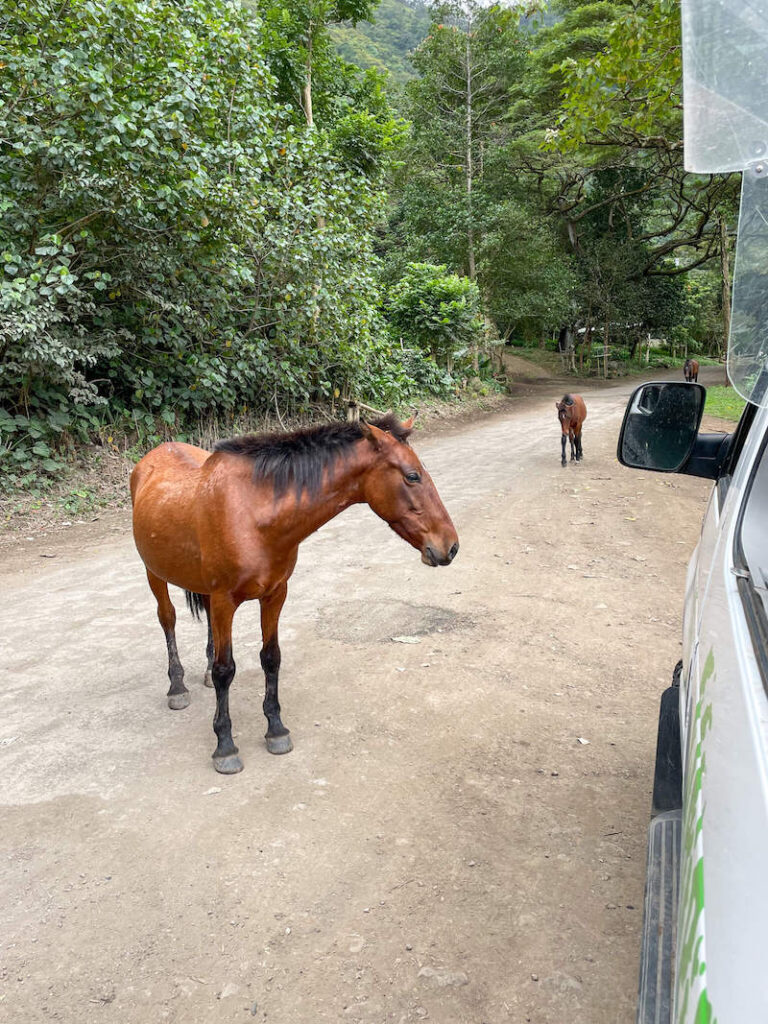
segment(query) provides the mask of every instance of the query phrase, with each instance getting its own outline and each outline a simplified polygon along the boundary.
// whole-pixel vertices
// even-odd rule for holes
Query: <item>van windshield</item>
[[[768,144],[768,94],[765,88],[765,70],[768,65],[768,6],[748,0],[683,0],[684,136],[686,170],[701,173],[744,171],[733,279],[731,329],[728,347],[728,375],[734,386],[745,399],[759,405],[768,405],[768,389],[761,383],[768,360]]]

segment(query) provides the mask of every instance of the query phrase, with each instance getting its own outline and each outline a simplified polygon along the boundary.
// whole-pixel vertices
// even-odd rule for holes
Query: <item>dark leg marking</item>
[[[566,451],[566,442],[567,438],[565,433],[563,433],[561,439],[561,466],[567,466]]]
[[[216,710],[213,723],[213,727],[218,740],[217,747],[212,756],[216,770],[223,774],[233,774],[242,770],[243,764],[238,756],[238,749],[233,742],[228,702],[229,690],[236,668],[231,649],[228,644],[224,651],[218,654],[212,669],[212,676],[216,694]]]
[[[165,634],[169,662],[168,673],[170,685],[167,695],[167,706],[174,710],[185,709],[190,703],[190,694],[184,684],[184,670],[179,659],[175,637],[176,612],[169,595],[167,583],[147,570],[147,578],[158,605],[158,618]]]
[[[278,682],[281,654],[277,638],[273,637],[262,649],[260,657],[265,676],[265,695],[263,703],[263,710],[268,723],[268,727],[265,736],[268,751],[274,754],[281,754],[290,752],[293,748],[288,729],[283,725],[281,718],[281,710],[278,698]]]
[[[265,674],[265,697],[263,703],[263,710],[269,726],[265,735],[267,750],[274,754],[282,754],[290,752],[294,747],[288,730],[283,724],[281,718],[281,710],[278,698],[278,683],[281,655],[278,639],[278,621],[287,593],[287,584],[283,584],[278,590],[268,597],[261,599],[261,618],[263,646],[260,655],[261,664]]]
[[[214,659],[214,644],[211,624],[210,605],[210,596],[205,596],[204,600],[207,624],[207,643],[206,648],[207,666],[204,678],[204,685],[207,687],[213,687],[212,671]]]
[[[184,709],[189,706],[191,699],[189,692],[184,685],[184,670],[178,655],[175,634],[172,630],[166,633],[166,639],[169,661],[169,668],[168,673],[171,684],[167,696],[168,707],[174,710]]]
[[[238,755],[238,750],[233,741],[229,705],[229,689],[235,674],[236,667],[232,652],[231,639],[232,621],[237,605],[229,595],[212,595],[210,603],[210,611],[215,651],[212,673],[212,677],[216,695],[216,709],[213,722],[213,727],[217,737],[217,746],[212,756],[216,771],[223,774],[232,774],[242,771],[244,765]]]

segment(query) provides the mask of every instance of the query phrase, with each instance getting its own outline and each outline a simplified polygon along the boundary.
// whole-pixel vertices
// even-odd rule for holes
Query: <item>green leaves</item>
[[[389,292],[386,314],[395,335],[450,366],[457,354],[482,340],[483,326],[480,316],[480,295],[477,285],[468,279],[447,273],[446,267],[423,263],[407,264],[406,274]]]
[[[0,478],[16,487],[28,479],[9,464],[54,471],[72,436],[89,437],[105,423],[152,438],[193,430],[203,419],[233,417],[239,408],[302,410],[334,393],[373,387],[384,371],[383,344],[387,344],[373,243],[385,200],[380,183],[404,126],[393,115],[376,74],[362,75],[332,56],[326,26],[338,18],[361,18],[374,6],[364,0],[261,6],[264,22],[251,9],[222,0],[110,0],[70,4],[64,12],[51,0],[0,0],[5,46],[0,87],[0,401],[11,420],[0,418]],[[310,27],[316,51],[318,128],[308,131],[295,100],[296,42]],[[410,377],[387,378],[388,394],[409,393],[419,355],[409,350]]]

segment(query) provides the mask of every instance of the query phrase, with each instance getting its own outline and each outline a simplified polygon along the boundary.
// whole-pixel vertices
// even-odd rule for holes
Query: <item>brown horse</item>
[[[687,382],[697,382],[699,369],[699,361],[690,358],[685,361],[683,369],[684,377]]]
[[[586,407],[583,398],[579,395],[565,394],[560,402],[555,402],[558,413],[558,417],[561,425],[562,437],[561,464],[564,468],[567,464],[566,455],[566,439],[570,440],[570,456],[572,460],[581,461],[583,454],[581,436],[583,423],[587,415]]]
[[[260,600],[262,637],[261,663],[267,680],[263,708],[267,720],[266,745],[271,754],[287,753],[293,748],[289,733],[281,721],[278,688],[280,657],[278,622],[301,541],[353,503],[366,503],[398,534],[421,552],[422,562],[431,566],[450,564],[459,549],[456,531],[431,479],[407,441],[413,420],[401,424],[390,414],[375,423],[331,424],[286,434],[237,437],[217,444],[213,453],[182,443],[164,443],[144,456],[131,473],[134,538],[158,606],[158,616],[166,638],[169,662],[168,706],[175,710],[189,706],[190,700],[175,642],[175,611],[168,592],[168,582],[186,590],[189,608],[198,615],[204,608],[208,621],[208,686],[211,678],[217,695],[213,727],[218,741],[213,757],[216,770],[227,775],[243,768],[232,738],[227,696],[235,671],[231,639],[232,618],[242,601]]]

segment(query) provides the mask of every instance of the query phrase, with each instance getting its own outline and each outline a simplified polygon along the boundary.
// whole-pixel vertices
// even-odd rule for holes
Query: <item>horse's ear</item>
[[[412,432],[417,414],[415,411],[407,420],[402,422],[401,426],[403,430],[408,434]]]
[[[374,425],[361,420],[360,425],[363,435],[373,446],[377,450],[381,447],[387,433]]]

